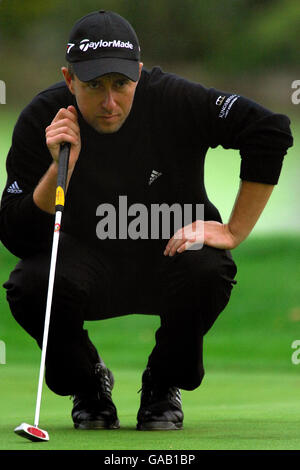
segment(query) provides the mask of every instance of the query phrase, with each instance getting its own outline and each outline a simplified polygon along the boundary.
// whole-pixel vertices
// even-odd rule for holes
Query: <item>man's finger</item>
[[[50,126],[50,127],[46,129],[46,138],[48,141],[50,137],[51,138],[63,133],[66,134],[68,134],[78,139],[79,139],[79,132],[78,132],[69,126],[66,126],[63,125],[55,127]]]
[[[62,133],[57,134],[56,136],[47,138],[46,142],[49,149],[50,148],[55,147],[64,142],[67,142],[74,145],[79,145],[79,142],[77,137],[73,136],[68,133],[60,132]]]
[[[183,245],[186,241],[186,239],[181,239],[176,240],[173,240],[173,242],[170,246],[169,249],[166,254],[170,255],[168,256],[173,256],[175,254],[179,247]]]
[[[171,238],[165,248],[164,254],[168,256],[171,250],[173,255],[174,253],[175,255],[176,250],[181,243],[182,243],[187,240],[187,239],[184,232],[184,228],[182,228],[178,230],[177,231]]]
[[[75,122],[69,118],[63,118],[63,119],[53,122],[48,126],[45,128],[46,134],[49,130],[53,130],[63,126],[71,128],[75,133],[79,134],[80,131],[78,123]]]
[[[59,110],[53,120],[52,123],[54,123],[62,119],[67,118],[71,119],[72,121],[77,122],[77,112],[75,107],[73,106],[69,106],[68,109],[64,108],[59,109]]]
[[[187,240],[184,244],[180,246],[177,250],[178,253],[182,253],[183,251],[190,250],[200,250],[203,246],[203,242],[201,242],[195,239],[196,240]]]
[[[76,117],[77,119],[78,117],[77,108],[76,110],[75,106],[71,105],[69,105],[67,109],[69,111],[75,115]]]

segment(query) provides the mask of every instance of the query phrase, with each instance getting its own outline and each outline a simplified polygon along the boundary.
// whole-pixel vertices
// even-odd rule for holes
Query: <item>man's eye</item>
[[[115,86],[118,88],[122,88],[124,87],[128,84],[129,80],[125,79],[120,79],[122,80],[119,80],[115,82]]]
[[[96,82],[90,82],[88,83],[88,87],[91,89],[95,89],[99,88],[100,85],[99,82],[95,81]]]

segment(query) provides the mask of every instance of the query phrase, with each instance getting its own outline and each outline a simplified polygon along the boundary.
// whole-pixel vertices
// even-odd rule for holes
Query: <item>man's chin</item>
[[[92,124],[92,126],[98,133],[103,134],[110,134],[118,132],[124,123],[124,121],[112,123],[105,123],[97,122]]]

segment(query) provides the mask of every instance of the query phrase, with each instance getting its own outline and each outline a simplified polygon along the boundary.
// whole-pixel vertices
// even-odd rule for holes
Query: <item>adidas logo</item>
[[[149,180],[148,185],[151,185],[158,177],[162,175],[162,173],[155,170],[152,170],[151,175]]]
[[[7,190],[7,192],[11,193],[18,194],[23,192],[22,189],[19,188],[17,181],[16,181],[10,185]]]

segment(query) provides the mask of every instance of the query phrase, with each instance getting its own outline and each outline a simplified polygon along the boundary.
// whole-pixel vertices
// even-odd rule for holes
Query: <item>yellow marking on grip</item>
[[[55,205],[59,205],[64,206],[65,200],[64,191],[62,187],[60,186],[58,186],[56,190],[56,201]]]

